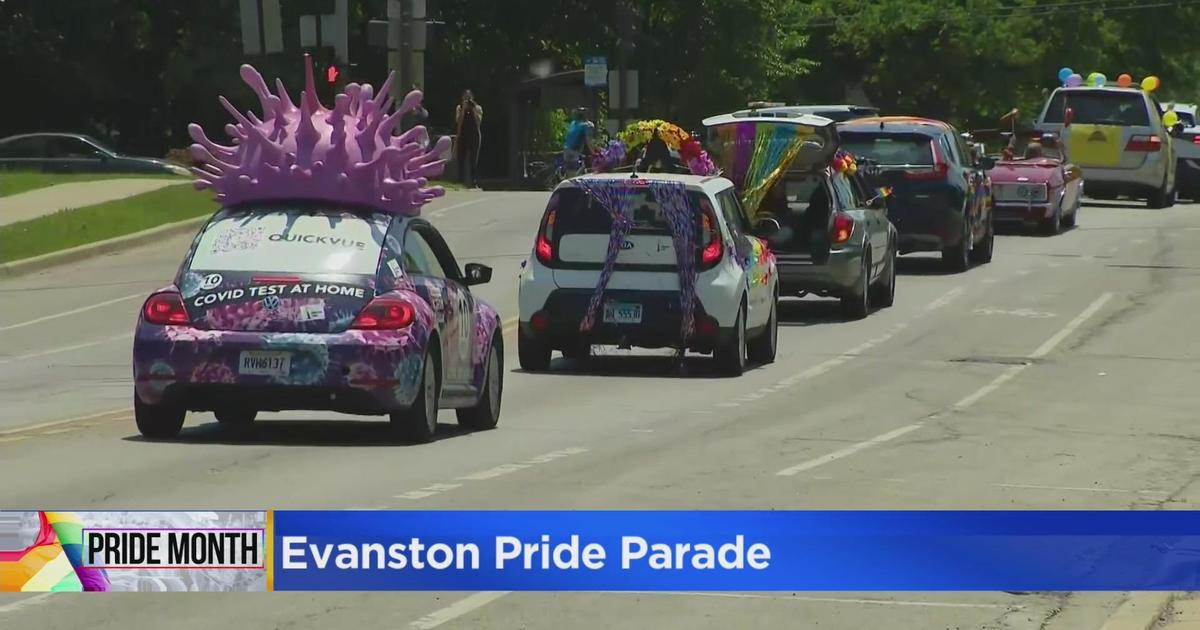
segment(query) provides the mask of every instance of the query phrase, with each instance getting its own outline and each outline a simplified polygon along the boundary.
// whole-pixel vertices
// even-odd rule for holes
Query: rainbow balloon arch
[[[690,173],[696,175],[718,175],[720,171],[700,143],[685,130],[676,124],[660,119],[632,122],[613,139],[595,153],[593,160],[593,169],[597,172],[610,172],[621,168],[632,161],[639,150],[657,137],[671,150],[679,153],[680,160]]]
[[[1103,87],[1109,85],[1107,76],[1099,72],[1092,72],[1085,77],[1069,67],[1063,67],[1058,72],[1057,78],[1063,87]],[[1139,87],[1146,92],[1155,92],[1161,85],[1160,79],[1156,76],[1152,75],[1146,77],[1139,83]],[[1128,88],[1134,85],[1134,78],[1129,73],[1122,73],[1117,77],[1116,86],[1123,88]]]

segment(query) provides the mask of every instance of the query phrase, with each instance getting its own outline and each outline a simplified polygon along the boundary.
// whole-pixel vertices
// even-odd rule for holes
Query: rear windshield
[[[1096,124],[1126,126],[1150,126],[1150,115],[1143,96],[1137,92],[1098,91],[1058,91],[1052,97],[1044,118],[1045,123],[1063,123],[1065,109],[1069,107],[1074,111],[1073,122],[1081,124]]]
[[[557,203],[553,230],[557,235],[578,234],[609,234],[612,226],[610,215],[607,210],[581,188],[572,187],[561,189],[554,193]],[[632,233],[655,234],[670,234],[670,229],[664,209],[659,205],[650,189],[644,189],[638,193],[632,208],[634,221]],[[703,196],[699,192],[690,191],[687,193],[695,208],[700,209]]]
[[[189,268],[195,271],[222,271],[308,273],[375,274],[382,244],[390,219],[382,213],[358,214],[336,210],[294,209],[223,210],[208,223],[196,247]]]
[[[876,133],[848,132],[844,130],[841,134],[843,148],[854,155],[872,160],[882,165],[930,165],[934,164],[930,137],[922,134]]]

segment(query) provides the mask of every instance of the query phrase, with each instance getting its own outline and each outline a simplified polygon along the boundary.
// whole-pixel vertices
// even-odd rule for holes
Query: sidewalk
[[[0,226],[33,219],[67,209],[87,206],[137,195],[173,185],[189,184],[191,180],[182,178],[178,181],[166,179],[149,179],[129,178],[60,184],[6,197],[0,197]]]

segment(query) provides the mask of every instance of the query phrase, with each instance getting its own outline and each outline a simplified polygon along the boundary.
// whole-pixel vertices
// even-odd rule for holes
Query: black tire
[[[552,350],[547,344],[527,334],[524,330],[518,328],[518,357],[520,367],[526,371],[544,371],[549,368]]]
[[[989,217],[987,229],[984,238],[971,252],[971,261],[976,264],[987,264],[991,262],[993,257],[994,252],[995,228],[993,219]]]
[[[457,421],[460,426],[475,431],[494,429],[498,423],[501,407],[503,387],[503,369],[502,355],[497,341],[493,340],[488,356],[484,377],[484,387],[477,404],[471,407],[456,410]]]
[[[744,373],[747,363],[747,352],[745,318],[745,307],[743,302],[734,325],[734,334],[727,339],[719,343],[714,350],[713,357],[719,372],[728,376],[739,376]]]
[[[773,296],[769,318],[765,330],[749,342],[747,352],[748,360],[753,363],[761,365],[769,364],[774,362],[777,354],[778,329],[777,308],[778,296]]]
[[[140,433],[145,437],[153,439],[168,439],[176,437],[182,429],[186,416],[186,410],[180,407],[165,405],[150,405],[143,402],[135,392],[134,409],[135,422]]]
[[[591,345],[586,343],[578,343],[569,345],[561,350],[564,357],[573,361],[582,361],[591,357]]]
[[[1053,217],[1049,219],[1044,220],[1041,227],[1044,234],[1052,236],[1061,234],[1063,226],[1063,211],[1060,203],[1056,209]]]
[[[886,268],[879,282],[871,287],[870,304],[884,308],[891,307],[894,303],[896,279],[897,252],[893,244],[888,250]]]
[[[844,318],[848,320],[859,320],[865,318],[870,313],[871,297],[869,282],[871,265],[869,243],[864,248],[860,275],[853,288],[841,298],[841,309]]]
[[[390,414],[390,420],[393,431],[404,440],[415,443],[428,443],[433,441],[436,431],[439,406],[441,378],[440,362],[435,351],[427,351],[422,361],[422,375],[417,396],[410,408]],[[437,344],[436,337],[430,337],[430,344]]]
[[[234,409],[226,409],[213,412],[222,429],[238,431],[243,431],[249,428],[254,422],[258,411],[251,409],[246,409],[236,408]]]
[[[1164,177],[1163,185],[1150,196],[1147,201],[1147,207],[1151,209],[1164,209],[1174,205],[1175,192],[1167,190],[1166,178]]]
[[[962,236],[958,244],[942,251],[942,261],[948,270],[955,273],[960,273],[969,270],[970,266],[972,243],[972,233],[969,220],[964,214],[964,227]]]

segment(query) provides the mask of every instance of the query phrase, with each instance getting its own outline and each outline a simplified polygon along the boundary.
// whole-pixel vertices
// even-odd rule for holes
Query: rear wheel
[[[856,320],[865,318],[869,313],[871,301],[871,293],[869,285],[870,272],[871,266],[869,244],[865,244],[861,259],[862,263],[859,277],[856,281],[854,286],[846,295],[841,298],[841,309],[845,318],[849,320]]]
[[[759,364],[769,364],[775,361],[777,350],[778,324],[777,315],[777,296],[773,296],[769,317],[765,330],[749,343],[748,352],[749,361]]]
[[[147,438],[158,439],[166,439],[176,437],[182,428],[187,412],[181,407],[169,405],[152,405],[144,403],[135,392],[134,410],[135,422],[140,433]]]
[[[888,248],[887,257],[886,268],[877,285],[872,286],[870,298],[870,302],[883,308],[891,307],[894,303],[894,299],[896,280],[896,269],[897,253],[894,246]]]
[[[549,368],[552,349],[542,341],[528,334],[522,329],[518,327],[518,356],[520,367],[527,371],[543,371]]]
[[[1152,194],[1147,201],[1148,208],[1153,209],[1164,209],[1174,205],[1175,195],[1175,191],[1168,190],[1165,176],[1162,186]]]
[[[1061,233],[1063,225],[1063,209],[1062,211],[1061,203],[1056,209],[1052,217],[1043,221],[1042,228],[1043,233],[1050,235],[1057,235]]]
[[[739,310],[734,326],[734,330],[728,339],[718,344],[714,351],[713,357],[719,371],[727,376],[739,376],[744,373],[747,362],[747,351],[745,321],[745,306],[743,305]]]
[[[498,343],[494,340],[488,355],[488,362],[485,367],[484,382],[484,388],[480,396],[479,402],[473,407],[457,410],[456,414],[459,425],[472,430],[490,430],[497,426],[500,412],[503,386],[503,368]]]
[[[1079,211],[1078,204],[1075,209],[1074,208],[1070,214],[1064,215],[1063,220],[1063,226],[1066,228],[1071,228],[1075,227],[1077,221],[1078,209]]]
[[[440,390],[440,367],[435,353],[427,351],[423,359],[422,376],[417,395],[409,409],[390,414],[390,421],[394,431],[405,440],[417,443],[427,443],[432,441],[436,431]],[[431,343],[436,343],[436,338],[431,337]]]
[[[955,245],[942,251],[942,261],[951,272],[964,272],[968,270],[970,266],[970,259],[973,237],[969,218],[964,215],[963,220],[964,226],[960,241]]]
[[[994,221],[989,217],[986,233],[983,240],[971,251],[971,261],[980,264],[985,264],[990,263],[993,257],[994,245]]]

